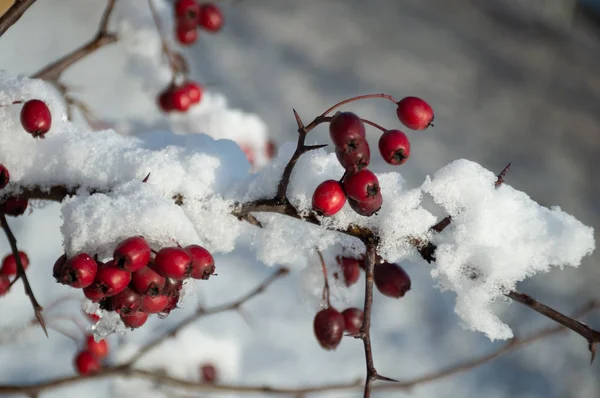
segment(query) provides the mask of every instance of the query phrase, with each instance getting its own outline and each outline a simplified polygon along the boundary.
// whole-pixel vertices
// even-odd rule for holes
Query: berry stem
[[[0,104],[0,107],[7,107],[12,105],[21,104],[25,102],[22,100],[16,100],[18,101],[14,101],[8,104]]]
[[[382,93],[380,94],[369,94],[352,97],[337,103],[328,109],[321,115],[322,117],[326,116],[331,112],[336,109],[344,105],[349,103],[354,102],[361,100],[375,98],[382,98],[387,99],[391,101],[395,104],[397,104],[397,102],[392,96],[387,94]]]
[[[158,14],[154,5],[153,0],[148,0],[148,4],[152,15],[155,26],[160,37],[163,51],[167,58],[173,75],[172,79],[174,83],[177,76],[180,72],[179,66],[178,66],[176,61],[176,57],[173,51],[169,45]]]
[[[327,307],[327,308],[331,308],[330,297],[330,290],[328,280],[328,276],[326,264],[323,256],[320,250],[316,249],[317,253],[319,257],[324,278],[324,285],[322,299],[326,301]]]

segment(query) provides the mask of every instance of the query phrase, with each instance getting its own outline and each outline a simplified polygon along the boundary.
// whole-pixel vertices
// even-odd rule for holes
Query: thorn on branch
[[[299,115],[295,109],[293,109],[293,111],[298,128],[299,131],[304,130],[305,127]]]
[[[500,185],[504,183],[504,179],[509,170],[511,166],[511,162],[509,162],[502,171],[498,174],[497,179],[494,185],[496,188],[500,186]]]

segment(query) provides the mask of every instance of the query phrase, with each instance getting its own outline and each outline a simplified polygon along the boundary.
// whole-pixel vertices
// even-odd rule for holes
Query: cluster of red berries
[[[159,107],[163,112],[168,113],[173,111],[182,112],[186,112],[192,105],[197,104],[201,101],[203,93],[203,88],[197,83],[190,80],[179,85],[171,84],[160,93],[158,97],[158,103]]]
[[[16,276],[17,274],[17,262],[15,257],[12,253],[4,257],[1,264],[0,269],[0,296],[4,295],[9,291],[11,284],[11,277]],[[22,264],[25,270],[29,265],[29,258],[25,252],[20,251],[19,256]]]
[[[23,198],[11,196],[7,198],[0,203],[0,211],[7,215],[12,216],[18,216],[24,214],[28,206],[28,198]],[[8,184],[10,180],[10,174],[8,170],[4,165],[0,164],[0,190],[5,188]]]
[[[362,119],[352,112],[337,112],[331,120],[329,127],[330,137],[334,145],[337,158],[346,171],[341,181],[333,180],[326,180],[317,187],[313,195],[312,202],[313,209],[319,214],[325,216],[332,216],[341,210],[347,201],[352,209],[358,214],[368,217],[376,213],[381,208],[383,201],[378,180],[374,173],[367,169],[370,162],[370,149],[366,138],[365,125]],[[421,99],[414,97],[407,97],[397,102],[397,116],[402,123],[409,128],[416,130],[423,130],[430,126],[434,117],[433,111],[429,105]],[[386,162],[392,165],[400,165],[406,162],[410,155],[410,142],[405,133],[399,130],[386,130],[379,139],[379,150],[382,157]]]
[[[122,240],[113,251],[113,259],[105,263],[99,261],[84,253],[68,258],[64,255],[57,260],[53,269],[53,274],[57,282],[76,288],[81,288],[86,298],[99,303],[101,309],[118,313],[126,326],[133,329],[142,326],[147,320],[150,314],[157,314],[161,317],[165,317],[176,307],[184,281],[189,278],[198,279],[208,279],[215,271],[214,259],[206,249],[198,245],[192,245],[185,247],[165,247],[156,252],[152,250],[146,240],[139,235]]]
[[[109,348],[107,341],[105,340],[96,341],[93,335],[87,335],[84,349],[77,354],[75,358],[74,363],[77,373],[83,375],[87,375],[98,372],[102,367],[102,360],[108,356]]]
[[[199,3],[194,0],[177,0],[174,5],[175,27],[175,31],[177,39],[182,45],[189,45],[195,42],[198,37],[198,28],[213,33],[219,31],[223,25],[223,16],[218,6],[212,3]]]
[[[316,338],[322,347],[327,350],[333,350],[340,344],[344,331],[352,335],[357,335],[362,327],[363,317],[363,311],[357,308],[350,308],[340,312],[330,306],[318,312],[314,319],[313,326]],[[397,298],[403,297],[411,288],[411,279],[400,265],[383,262],[375,265],[374,272],[374,282],[379,292],[388,297]],[[360,275],[360,269],[365,269],[365,259],[337,256],[336,260],[341,269],[346,286],[350,286],[357,282]]]

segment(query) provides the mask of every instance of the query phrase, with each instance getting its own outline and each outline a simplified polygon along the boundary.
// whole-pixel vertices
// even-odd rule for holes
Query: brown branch
[[[366,273],[365,282],[365,293],[363,313],[363,322],[358,336],[363,340],[366,366],[366,379],[364,389],[364,398],[369,398],[371,394],[372,383],[377,379],[377,372],[374,363],[370,337],[371,317],[373,298],[373,285],[376,250],[376,245],[372,243],[368,243],[366,248],[365,269]]]
[[[94,52],[100,48],[117,41],[117,35],[108,32],[108,23],[115,4],[115,0],[108,0],[107,5],[100,20],[99,27],[95,37],[85,44],[46,66],[30,77],[42,79],[52,82],[57,82],[64,71],[71,66],[83,58]]]
[[[328,275],[327,270],[326,263],[322,254],[320,250],[316,250],[319,257],[321,265],[323,275],[324,279],[324,285],[322,297],[322,300],[326,301],[327,308],[331,308],[330,297],[330,289],[328,279]]]
[[[14,24],[15,24],[28,9],[30,6],[34,4],[36,0],[17,0],[0,18],[0,37]]]
[[[11,230],[4,213],[0,211],[0,224],[6,235],[13,255],[16,261],[17,273],[17,278],[20,278],[23,282],[25,293],[29,298],[35,315],[40,325],[47,337],[48,337],[47,329],[41,313],[43,309],[36,299],[26,274],[17,245],[17,242],[15,237]]]

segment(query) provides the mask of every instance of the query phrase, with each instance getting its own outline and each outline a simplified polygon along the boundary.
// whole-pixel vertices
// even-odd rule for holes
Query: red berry
[[[432,108],[422,99],[415,97],[405,97],[397,103],[397,116],[402,123],[409,128],[415,130],[425,130],[430,126],[434,119],[434,114]]]
[[[196,0],[178,0],[175,4],[175,16],[179,23],[185,24],[187,26],[195,28],[197,23],[200,7]]]
[[[130,314],[139,311],[142,305],[142,297],[131,289],[127,288],[119,293],[111,297],[111,304],[113,311],[114,311],[120,314]]]
[[[28,199],[26,198],[12,197],[8,197],[1,205],[1,211],[10,216],[19,216],[25,213],[28,205]]]
[[[51,125],[51,114],[47,105],[41,100],[34,99],[26,102],[21,109],[20,118],[21,123],[24,129],[34,137],[38,137],[42,138],[50,129]]]
[[[165,277],[156,272],[152,267],[148,266],[141,269],[133,273],[131,284],[133,289],[140,295],[147,295],[153,297],[159,295],[165,286]]]
[[[85,313],[88,319],[95,323],[96,322],[97,322],[101,319],[98,315],[94,314]]]
[[[200,9],[198,21],[199,26],[210,32],[217,32],[222,28],[223,24],[223,16],[219,8],[215,4],[211,3],[205,3],[200,6]]]
[[[410,142],[406,134],[398,130],[388,130],[379,138],[379,150],[384,160],[391,165],[400,165],[406,162],[410,155]]]
[[[359,202],[366,202],[370,199],[375,197],[380,193],[379,182],[375,174],[367,169],[363,170],[346,176],[343,183],[344,189],[348,197]]]
[[[336,259],[342,270],[344,277],[344,282],[348,287],[354,284],[358,281],[360,274],[359,259],[337,256]]]
[[[319,185],[313,194],[312,201],[312,207],[317,213],[327,217],[332,216],[342,209],[346,201],[346,194],[345,194],[341,184],[335,180],[326,180]]]
[[[99,360],[105,358],[108,354],[108,344],[106,340],[96,341],[93,335],[88,335],[86,341],[86,350]]]
[[[101,365],[98,359],[91,353],[87,351],[83,351],[76,356],[75,361],[75,366],[78,373],[82,375],[86,375],[98,372],[101,368]]]
[[[322,310],[317,313],[314,319],[313,325],[315,336],[322,347],[327,350],[332,350],[336,348],[341,341],[345,327],[344,318],[341,313],[332,308]]]
[[[138,328],[145,324],[147,320],[149,315],[147,313],[139,311],[134,313],[128,314],[120,314],[121,319],[125,325],[125,326],[129,327],[133,329]]]
[[[0,275],[12,276],[17,274],[17,263],[16,258],[12,253],[6,256],[5,256],[2,262],[2,266],[0,268]],[[28,256],[25,252],[19,251],[19,256],[24,269],[27,269],[29,262]]]
[[[98,269],[97,262],[87,254],[82,253],[67,260],[64,255],[59,258],[55,264],[53,270],[53,275],[57,282],[76,288],[85,288],[91,285],[95,280]]]
[[[191,100],[186,89],[183,87],[178,87],[173,89],[171,96],[172,99],[173,109],[180,112],[186,112],[190,108],[191,104]]]
[[[335,151],[338,160],[345,170],[355,173],[364,169],[370,164],[370,148],[367,141],[364,139],[352,141],[351,145],[347,145],[343,148],[336,146]]]
[[[214,259],[210,252],[204,248],[198,245],[190,245],[184,248],[190,255],[192,259],[192,268],[190,276],[195,279],[202,279],[207,280],[214,273],[215,269]]]
[[[131,273],[120,269],[114,266],[114,262],[111,261],[98,269],[94,283],[90,287],[94,287],[97,291],[101,293],[106,297],[114,296],[126,289],[131,280]]]
[[[93,284],[83,289],[84,296],[88,299],[93,302],[98,302],[106,298],[105,294],[102,291],[96,284]]]
[[[196,104],[200,102],[202,97],[202,87],[198,84],[194,82],[190,81],[184,85],[184,87],[187,91],[188,97],[189,97],[192,104]]]
[[[356,141],[365,140],[366,136],[365,127],[361,119],[355,114],[351,112],[337,112],[331,120],[329,127],[330,137],[335,146],[342,148],[348,145],[352,145],[352,143]]]
[[[388,263],[384,263],[375,266],[374,273],[374,281],[377,288],[383,295],[394,298],[399,298],[404,296],[406,292],[411,289],[411,281],[409,276],[402,267],[396,264]]]
[[[134,272],[141,269],[147,265],[150,260],[151,254],[151,250],[149,245],[145,239],[141,236],[135,236],[124,240],[115,249],[113,255],[116,266],[122,269],[130,272]]]
[[[156,254],[155,261],[155,267],[157,271],[164,276],[181,280],[189,277],[193,269],[192,262],[192,257],[185,249],[177,247],[168,247],[162,249]]]
[[[10,180],[10,174],[8,170],[4,165],[0,164],[0,189],[2,189],[6,187]]]
[[[169,303],[171,297],[163,295],[159,295],[154,297],[148,296],[142,296],[142,302],[141,311],[150,314],[155,313],[159,313],[165,309]]]
[[[357,308],[349,308],[341,312],[344,318],[345,324],[345,328],[346,332],[351,333],[349,334],[355,335],[359,333],[362,326],[363,320],[363,311]]]
[[[164,295],[171,297],[177,296],[178,297],[183,285],[183,281],[172,278],[166,278],[164,287],[161,294]]]
[[[4,275],[0,275],[0,296],[2,296],[6,294],[9,290],[11,281],[10,280],[8,276]]]
[[[169,296],[168,297],[168,301],[166,306],[161,312],[158,317],[165,318],[166,318],[170,312],[176,308],[179,301],[180,295],[178,292],[174,294]]]
[[[200,368],[201,377],[203,382],[208,384],[213,383],[217,380],[217,370],[215,366],[211,364],[203,364]]]
[[[158,99],[158,103],[159,107],[163,112],[168,113],[174,110],[173,100],[172,95],[172,91],[168,88],[160,93]]]
[[[177,34],[177,40],[186,47],[193,43],[198,39],[198,32],[195,27],[190,27],[183,24],[179,24],[175,27],[175,31]]]
[[[369,217],[378,212],[381,208],[383,200],[380,191],[376,196],[369,199],[363,202],[356,201],[348,197],[348,202],[351,208],[358,214],[367,217]]]
[[[274,141],[273,140],[269,140],[266,144],[265,149],[266,156],[269,160],[275,157],[277,149],[277,147]]]

